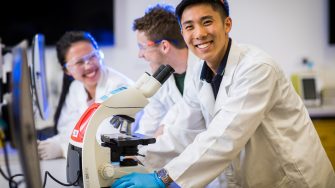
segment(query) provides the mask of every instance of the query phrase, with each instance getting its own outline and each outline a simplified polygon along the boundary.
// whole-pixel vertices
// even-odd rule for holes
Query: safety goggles
[[[177,40],[171,39],[159,39],[161,40],[149,41],[148,41],[145,43],[144,44],[138,43],[139,50],[145,51],[146,50],[150,48],[151,47],[157,46],[158,45],[164,40],[168,41],[176,45],[178,44]]]
[[[63,66],[70,71],[78,71],[84,68],[84,64],[85,65],[89,63],[94,64],[99,64],[101,57],[102,59],[102,54],[99,50],[95,50],[81,57],[72,59]]]
[[[163,40],[158,40],[154,41],[148,41],[145,43],[138,43],[138,46],[139,50],[145,51],[151,48],[152,47],[159,45],[162,41]]]

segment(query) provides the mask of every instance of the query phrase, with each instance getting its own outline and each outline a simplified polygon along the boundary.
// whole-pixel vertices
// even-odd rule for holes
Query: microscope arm
[[[84,187],[97,187],[98,184],[100,188],[110,186],[115,179],[120,177],[130,172],[135,171],[139,171],[143,172],[144,169],[139,166],[131,167],[122,167],[122,171],[120,168],[115,168],[115,165],[110,164],[110,149],[100,146],[96,139],[96,135],[98,128],[102,121],[111,116],[121,114],[129,116],[134,117],[136,113],[144,107],[148,102],[147,98],[138,89],[131,87],[116,94],[109,97],[106,101],[102,103],[94,113],[88,123],[83,143],[83,151],[82,159],[83,175]]]
[[[92,115],[87,125],[83,141],[82,154],[82,161],[83,183],[85,188],[88,187],[94,188],[99,187],[108,187],[118,178],[131,172],[145,172],[146,170],[143,166],[139,165],[129,167],[129,166],[121,168],[119,164],[112,164],[110,157],[110,149],[99,145],[96,139],[96,135],[100,124],[107,118],[116,115],[125,115],[134,118],[136,113],[142,109],[148,102],[147,98],[149,98],[157,92],[161,86],[175,70],[170,65],[163,65],[151,76],[146,72],[134,85],[134,86],[123,90],[122,88],[114,93],[113,92],[106,96],[101,104]]]

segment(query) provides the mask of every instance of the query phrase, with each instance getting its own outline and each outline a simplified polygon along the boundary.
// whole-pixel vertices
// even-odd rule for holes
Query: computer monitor
[[[12,70],[12,77],[11,81],[12,89],[12,100],[10,103],[10,109],[11,113],[12,121],[11,129],[13,134],[13,139],[18,151],[22,169],[23,171],[26,187],[42,188],[40,165],[39,158],[37,149],[37,145],[36,132],[34,123],[33,104],[31,89],[31,83],[30,72],[28,67],[27,54],[27,48],[28,44],[27,41],[23,41],[12,50],[13,59]]]
[[[34,93],[35,103],[38,109],[40,115],[42,119],[46,120],[49,116],[50,109],[48,101],[48,92],[46,76],[45,59],[45,39],[43,34],[36,34],[33,39],[32,44],[32,56],[31,71],[32,79],[31,77],[32,83],[32,90]]]
[[[0,37],[0,104],[2,104],[3,99],[2,99],[4,91],[3,90],[3,78],[2,80],[3,74],[3,62],[2,47],[3,49],[2,45],[2,41]],[[1,115],[1,110],[0,113]]]
[[[304,103],[307,107],[313,107],[321,105],[320,91],[320,87],[318,85],[318,78],[316,74],[312,73],[300,73],[298,74],[294,74],[291,76],[291,80],[294,87],[296,91],[301,97]]]
[[[317,86],[317,77],[314,75],[304,75],[300,77],[301,81],[301,94],[304,102],[306,106],[318,106],[322,103],[321,102],[319,95],[320,92]]]

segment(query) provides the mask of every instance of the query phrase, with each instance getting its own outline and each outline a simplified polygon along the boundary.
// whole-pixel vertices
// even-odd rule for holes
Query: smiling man
[[[159,160],[162,156],[166,157],[180,146],[177,139],[184,137],[193,130],[201,132],[184,148],[182,152],[162,168],[156,172],[149,174],[134,173],[121,178],[112,187],[166,187],[173,181],[182,187],[204,187],[223,172],[224,183],[219,187],[255,187],[259,188],[278,187],[288,188],[307,187],[334,187],[335,183],[334,171],[306,109],[301,99],[295,92],[290,82],[272,57],[254,46],[238,44],[228,37],[232,26],[232,20],[229,16],[228,4],[226,0],[182,0],[176,10],[180,23],[183,37],[189,49],[202,60],[191,72],[193,82],[190,84],[183,102],[178,103],[179,112],[183,113],[178,116],[174,126],[169,126],[155,144],[151,145],[145,153],[147,161]],[[200,116],[204,121],[199,121]]]

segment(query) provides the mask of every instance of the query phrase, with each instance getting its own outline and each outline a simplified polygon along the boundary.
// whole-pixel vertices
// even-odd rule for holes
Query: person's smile
[[[208,51],[213,44],[213,41],[211,40],[207,41],[206,41],[195,43],[194,45],[196,48],[202,52],[204,52]]]

